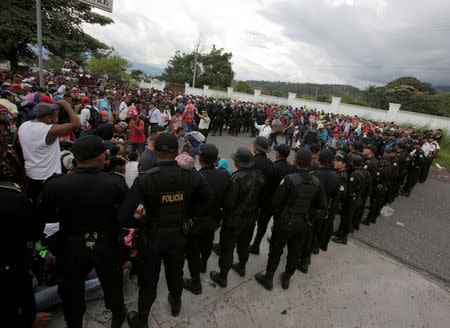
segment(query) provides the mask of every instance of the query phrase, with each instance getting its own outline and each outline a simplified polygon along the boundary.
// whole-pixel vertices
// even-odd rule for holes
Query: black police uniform
[[[183,269],[186,247],[186,239],[185,230],[188,220],[197,216],[192,205],[194,201],[207,207],[210,200],[209,190],[205,179],[197,171],[179,167],[176,161],[158,162],[158,166],[138,176],[125,198],[119,209],[119,219],[122,225],[129,226],[137,223],[134,217],[134,211],[141,202],[147,212],[144,222],[139,229],[138,255],[137,259],[138,265],[137,271],[138,275],[139,295],[138,306],[139,320],[146,323],[150,309],[155,300],[161,264],[164,263],[166,279],[169,291],[169,302],[179,309],[183,287]],[[172,314],[177,315],[174,311],[172,306]]]
[[[200,272],[205,273],[207,266],[207,262],[211,254],[213,239],[214,241],[214,233],[223,217],[224,198],[230,192],[231,186],[231,177],[227,170],[223,168],[216,169],[213,164],[199,170],[202,176],[206,179],[212,199],[208,207],[202,210],[203,214],[201,217],[197,217],[190,228],[187,237],[187,250],[186,255],[188,263],[191,279],[185,279],[184,288],[196,294],[200,294],[202,290],[200,279]],[[201,206],[206,206],[206,204],[201,204]]]
[[[210,277],[219,284],[222,288],[226,287],[227,281],[227,275],[233,264],[233,258],[234,248],[236,247],[239,259],[238,267],[245,276],[245,265],[248,260],[249,254],[249,246],[252,236],[258,208],[262,194],[263,187],[265,182],[264,175],[258,170],[251,168],[242,168],[233,173],[231,190],[226,197],[224,205],[225,214],[220,233],[220,256],[219,261],[220,273],[211,270]]]
[[[404,185],[406,177],[408,173],[409,165],[410,167],[411,158],[410,153],[406,151],[396,152],[396,157],[398,161],[399,165],[399,171],[397,183],[395,185],[394,191],[396,196],[397,196],[399,192],[401,187]]]
[[[386,195],[385,204],[390,204],[395,200],[397,188],[399,187],[400,165],[398,160],[396,156],[389,158],[389,165],[391,168],[391,175],[389,179],[387,180],[386,185],[386,190],[387,188]]]
[[[214,121],[213,136],[216,135],[217,130],[219,131],[220,137],[222,134],[224,122],[224,118],[225,114],[223,107],[222,109],[222,105],[218,105],[214,111]]]
[[[123,316],[124,308],[122,286],[122,276],[119,237],[119,225],[117,221],[116,212],[117,207],[124,197],[128,188],[123,177],[115,173],[103,173],[100,168],[86,168],[76,167],[73,174],[67,175],[56,175],[48,179],[44,184],[44,188],[39,197],[38,206],[44,218],[50,222],[59,222],[60,234],[58,253],[57,269],[61,275],[60,291],[63,301],[64,314],[68,327],[81,327],[83,314],[86,308],[84,301],[84,282],[88,273],[95,268],[103,288],[106,308],[110,309],[113,313],[113,318]]]
[[[409,196],[410,193],[413,188],[416,184],[417,183],[421,168],[425,163],[426,158],[424,153],[422,149],[420,148],[416,150],[412,156],[410,163],[406,180],[404,187],[401,193],[402,195]]]
[[[259,247],[262,240],[267,230],[267,227],[272,216],[271,200],[272,194],[274,190],[274,175],[275,173],[273,164],[271,160],[267,157],[266,153],[259,153],[254,155],[254,168],[262,172],[264,176],[265,180],[262,196],[260,200],[259,209],[257,219],[257,228],[256,235],[254,239],[253,243],[250,248],[250,252],[254,254],[259,254]]]
[[[11,182],[0,181],[0,208],[2,228],[4,232],[0,241],[1,249],[5,250],[0,258],[0,273],[1,297],[0,306],[3,316],[9,324],[10,327],[30,328],[35,319],[36,307],[30,272],[31,259],[30,252],[27,248],[27,241],[38,240],[43,229],[42,221],[36,215],[31,201],[21,189],[19,185]]]
[[[352,224],[354,230],[359,230],[360,223],[364,213],[365,207],[366,202],[371,192],[372,186],[372,178],[370,173],[368,169],[363,167],[364,168],[353,168],[354,170],[350,175],[349,182],[352,183],[352,179],[358,178],[358,195],[356,199],[360,200],[359,206],[356,209],[352,218]]]
[[[291,164],[285,159],[280,159],[282,160],[276,160],[273,164],[274,175],[273,176],[273,184],[274,186],[278,186],[283,178],[289,174],[290,174],[295,172],[295,166]]]

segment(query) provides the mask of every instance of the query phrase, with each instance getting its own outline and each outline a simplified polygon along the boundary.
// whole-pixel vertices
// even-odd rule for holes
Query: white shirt
[[[138,165],[139,163],[135,161],[130,161],[132,162],[128,162],[125,166],[125,178],[126,184],[130,189],[133,184],[135,179],[138,175]]]
[[[126,103],[122,101],[119,106],[119,112],[123,110],[122,109],[126,108],[127,107],[128,107],[127,103]]]
[[[206,119],[202,118],[201,117],[198,128],[201,129],[208,129],[210,124],[211,119],[208,117],[204,118]]]
[[[427,157],[431,155],[436,152],[437,149],[441,149],[440,148],[436,141],[432,143],[430,143],[428,142],[423,144],[422,147],[422,149]]]
[[[163,125],[162,122],[162,114],[159,109],[154,109],[154,110],[151,114],[149,120],[150,123],[156,123],[161,126]]]
[[[61,173],[61,167],[59,139],[55,140],[51,145],[46,145],[46,138],[48,133],[52,126],[41,122],[31,121],[27,121],[20,126],[18,134],[22,148],[25,161],[25,165],[26,175],[32,179],[37,180],[44,180],[46,179],[55,173]]]
[[[84,107],[81,111],[80,116],[80,120],[82,125],[82,129],[84,129],[86,130],[90,125],[88,121],[90,120],[90,106],[88,107]]]
[[[166,126],[167,126],[168,122],[171,120],[171,116],[169,111],[165,109],[163,113],[160,113],[161,120],[161,124],[159,125]],[[167,118],[168,120],[165,119]]]
[[[69,150],[63,150],[61,153],[61,160],[66,170],[70,170],[73,166],[73,162],[74,156]]]
[[[271,134],[272,130],[270,126],[263,125],[259,125],[255,122],[254,124],[256,128],[260,130],[259,132],[259,136],[263,136],[264,137],[269,138],[270,134]]]

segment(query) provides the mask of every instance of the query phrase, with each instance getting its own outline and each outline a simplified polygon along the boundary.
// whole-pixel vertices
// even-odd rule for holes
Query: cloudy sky
[[[325,83],[348,83],[361,87],[371,84],[383,84],[397,77],[409,75],[437,85],[450,85],[450,0],[233,0],[222,1],[208,0],[171,0],[161,1],[139,0],[114,0],[113,14],[104,13],[113,18],[115,23],[107,27],[85,26],[85,31],[116,49],[120,54],[136,64],[156,65],[163,68],[176,50],[187,52],[192,51],[195,41],[201,38],[208,45],[214,44],[233,54],[232,62],[237,79]]]

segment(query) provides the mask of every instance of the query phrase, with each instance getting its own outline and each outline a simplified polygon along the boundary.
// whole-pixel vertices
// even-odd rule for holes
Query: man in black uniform
[[[362,156],[358,155],[354,155],[351,160],[352,172],[350,175],[349,180],[350,184],[354,183],[354,181],[358,181],[355,183],[358,185],[355,201],[359,200],[359,202],[355,202],[357,206],[353,216],[352,217],[352,229],[359,230],[360,223],[364,212],[366,200],[370,194],[371,189],[372,179],[368,169],[363,168],[364,161]],[[349,187],[349,192],[353,193],[356,188],[352,188],[351,184]]]
[[[218,129],[220,137],[222,134],[224,122],[224,118],[225,114],[223,107],[221,103],[219,103],[215,108],[214,113],[214,117],[213,134],[211,135],[215,136],[217,131]]]
[[[64,315],[68,327],[82,327],[82,318],[86,308],[84,301],[84,282],[88,273],[95,268],[103,288],[106,308],[110,309],[113,315],[111,327],[119,328],[126,317],[126,308],[123,301],[121,264],[119,239],[119,226],[116,216],[116,208],[124,197],[127,187],[123,177],[113,173],[102,172],[106,157],[106,149],[105,142],[97,136],[90,135],[79,139],[74,144],[73,151],[77,164],[74,173],[69,175],[56,175],[48,179],[44,184],[43,190],[38,199],[38,207],[43,217],[54,222],[59,220],[60,232],[60,243],[58,249],[58,255],[57,268],[61,275],[60,291],[63,301]]]
[[[290,153],[290,149],[288,145],[284,144],[280,144],[276,149],[276,160],[273,164],[274,175],[273,178],[273,185],[278,186],[282,179],[287,175],[295,172],[295,166],[287,162],[287,158],[288,158]]]
[[[326,196],[326,202],[328,209],[328,217],[321,216],[315,218],[312,223],[312,252],[315,254],[319,253],[319,248],[326,252],[328,244],[333,232],[334,217],[338,208],[340,199],[337,198],[346,190],[341,190],[343,185],[340,182],[339,174],[331,167],[334,157],[334,152],[328,149],[324,149],[320,153],[318,158],[319,162],[319,167],[317,170],[310,173],[318,178]]]
[[[30,252],[27,248],[27,241],[33,241],[38,240],[43,229],[43,225],[34,213],[34,209],[30,200],[22,190],[19,185],[11,181],[6,181],[7,179],[0,171],[0,208],[2,228],[4,232],[0,241],[1,248],[5,250],[0,259],[1,309],[3,315],[10,327],[28,328],[32,326],[36,315],[36,307],[30,272],[31,259]]]
[[[272,161],[267,157],[266,153],[270,152],[270,148],[268,139],[259,135],[253,142],[254,162],[254,168],[262,172],[265,178],[265,182],[262,196],[260,200],[258,217],[257,218],[257,232],[253,243],[250,247],[250,253],[259,254],[259,246],[266,232],[268,224],[272,216],[271,198],[274,187],[273,181],[274,179],[274,169]]]
[[[415,149],[411,152],[412,156],[405,184],[403,188],[400,192],[400,195],[404,196],[409,197],[411,191],[416,184],[418,180],[419,174],[422,166],[424,165],[426,157],[421,147],[422,145],[420,141],[416,140],[414,142],[414,147]]]
[[[368,215],[365,220],[362,221],[363,224],[368,225],[376,223],[376,210],[377,206],[380,196],[378,195],[377,184],[377,175],[380,168],[380,163],[375,157],[376,150],[372,144],[367,144],[363,146],[363,155],[365,159],[364,169],[368,170],[370,174],[371,178],[370,201],[370,207]],[[360,214],[362,218],[366,201],[363,197],[364,205]]]
[[[403,185],[404,185],[405,181],[408,171],[410,165],[411,159],[410,153],[407,151],[408,147],[408,145],[404,143],[397,143],[396,148],[397,152],[395,156],[398,161],[399,165],[398,181],[397,182],[394,186],[394,192],[396,197],[397,197],[400,190]]]
[[[391,168],[391,174],[390,178],[386,181],[386,191],[385,204],[391,204],[395,200],[396,194],[396,189],[399,181],[400,169],[399,162],[396,156],[396,152],[394,148],[390,147],[386,150],[386,154],[389,161],[389,165]]]
[[[178,141],[175,135],[168,133],[163,133],[157,137],[154,148],[158,161],[158,166],[138,176],[119,209],[119,220],[125,226],[131,226],[136,223],[133,213],[141,202],[148,213],[139,229],[140,239],[138,247],[138,281],[139,289],[138,312],[132,310],[128,315],[127,320],[129,325],[134,328],[148,327],[148,316],[152,305],[155,299],[161,264],[163,261],[169,293],[168,300],[171,306],[172,315],[177,317],[181,308],[181,299],[183,287],[183,269],[186,247],[186,238],[185,234],[189,221],[198,216],[202,216],[202,213],[195,213],[192,204],[196,201],[203,205],[197,209],[207,208],[211,198],[206,181],[197,171],[179,167],[175,159],[178,153]]]
[[[241,276],[245,276],[245,266],[249,256],[249,246],[252,236],[257,212],[264,184],[264,176],[260,171],[253,168],[254,160],[251,151],[247,148],[241,147],[231,156],[234,161],[234,165],[238,170],[232,174],[232,186],[230,191],[226,197],[224,205],[225,214],[220,233],[220,256],[219,261],[220,273],[215,271],[210,272],[211,279],[224,289],[227,285],[227,278],[229,270],[232,268]],[[236,246],[239,259],[239,263],[233,264],[233,255],[235,246]]]
[[[183,287],[188,290],[197,295],[201,294],[202,288],[200,277],[200,272],[205,273],[207,268],[207,262],[211,254],[212,245],[214,238],[214,233],[218,226],[222,217],[222,211],[224,204],[225,195],[229,194],[231,187],[231,177],[227,170],[223,168],[215,168],[214,164],[218,159],[219,149],[213,144],[205,144],[201,146],[199,160],[201,167],[200,172],[205,178],[208,183],[211,195],[213,195],[213,200],[208,208],[203,210],[204,216],[196,218],[189,230],[187,237],[187,258],[191,279],[185,278]]]
[[[298,170],[294,173],[287,175],[280,183],[274,194],[272,201],[272,205],[275,210],[274,221],[274,227],[270,243],[269,256],[265,274],[259,273],[255,274],[255,279],[265,288],[270,291],[273,287],[273,276],[279,264],[281,255],[286,244],[288,248],[287,262],[285,271],[282,275],[282,289],[289,289],[290,279],[298,267],[299,254],[303,245],[306,241],[309,228],[308,215],[313,206],[326,212],[326,203],[323,191],[317,178],[308,173],[308,169],[311,163],[312,157],[312,152],[308,149],[300,149],[296,155],[295,162]]]

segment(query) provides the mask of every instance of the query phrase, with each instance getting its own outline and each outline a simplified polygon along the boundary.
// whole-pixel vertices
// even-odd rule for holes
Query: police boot
[[[371,217],[368,216],[365,220],[361,221],[361,224],[368,226],[369,226],[372,220]]]
[[[297,270],[301,271],[302,273],[307,274],[308,272],[308,266],[307,261],[301,260],[298,265],[297,268]]]
[[[290,283],[290,279],[292,275],[286,272],[283,272],[281,278],[281,284],[283,289],[286,290],[289,288]]]
[[[249,247],[249,253],[256,254],[254,255],[259,255],[260,251],[259,246],[260,245],[255,242]]]
[[[225,274],[214,271],[211,271],[210,274],[210,278],[222,288],[226,288],[227,284],[227,275]]]
[[[347,237],[343,235],[344,236],[334,237],[333,236],[332,241],[336,243],[346,245],[347,243]]]
[[[121,327],[123,322],[124,322],[127,315],[127,307],[124,305],[123,304],[123,309],[120,311],[113,311],[112,314],[111,328],[119,328]]]
[[[171,313],[173,317],[177,317],[179,315],[181,308],[181,297],[176,298],[171,295],[173,294],[169,293],[168,297],[168,301],[171,307]]]
[[[239,262],[234,262],[232,265],[232,269],[237,272],[239,276],[244,277],[246,272],[245,268],[245,264],[237,263]]]
[[[274,273],[266,272],[266,274],[258,273],[255,276],[256,281],[262,285],[265,289],[270,291],[271,290],[273,289],[273,277]]]
[[[127,316],[127,321],[128,325],[132,328],[148,328],[148,318],[149,312],[142,312],[130,311]]]
[[[196,282],[195,283],[192,279],[184,278],[183,284],[183,288],[189,291],[195,295],[200,295],[202,292],[202,286],[200,281]]]

